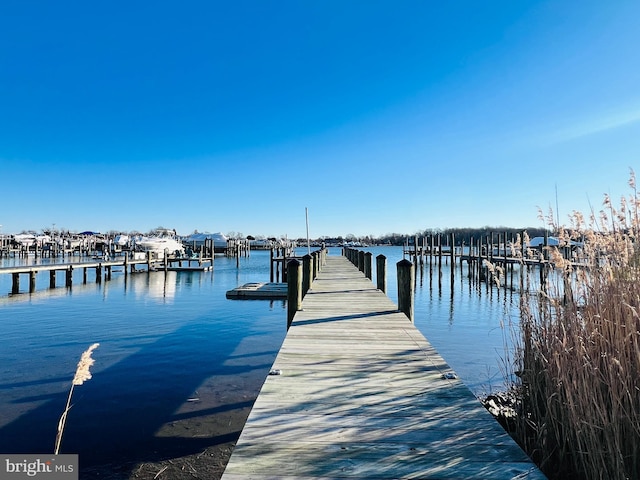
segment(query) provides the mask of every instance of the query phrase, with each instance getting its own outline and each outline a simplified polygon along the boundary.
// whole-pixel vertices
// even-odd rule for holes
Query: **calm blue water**
[[[111,281],[96,284],[91,270],[88,284],[82,285],[81,270],[74,272],[74,287],[48,289],[48,273],[38,274],[36,293],[11,295],[11,275],[0,276],[0,453],[45,453],[53,450],[57,425],[80,354],[92,343],[101,343],[94,355],[93,378],[75,390],[61,452],[79,452],[82,466],[125,460],[150,461],[160,456],[198,453],[213,442],[232,441],[238,432],[229,431],[212,440],[205,424],[198,435],[180,430],[198,428],[198,417],[223,412],[248,411],[276,355],[286,332],[286,306],[284,301],[249,301],[227,300],[224,292],[244,283],[269,280],[269,252],[254,252],[237,267],[235,259],[216,257],[214,272],[164,272],[138,273],[125,278],[122,272],[114,272]],[[505,332],[500,326],[514,311],[514,294],[469,281],[466,265],[451,286],[449,266],[444,266],[442,277],[428,265],[417,267],[416,324],[470,388],[479,394],[502,385],[501,360],[504,356]],[[400,246],[365,249],[388,257],[388,296],[397,303],[395,264],[403,257]],[[28,288],[27,276],[21,276],[21,292]],[[340,249],[330,249],[330,254],[340,254]],[[58,286],[64,283],[63,275],[59,275]],[[185,428],[183,420],[192,420]]]

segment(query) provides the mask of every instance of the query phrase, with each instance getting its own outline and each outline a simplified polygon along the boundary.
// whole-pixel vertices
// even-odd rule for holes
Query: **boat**
[[[40,235],[30,234],[18,234],[14,235],[14,241],[15,243],[25,247],[31,247],[35,246],[42,247],[47,244],[51,242],[51,237],[48,235]]]
[[[114,241],[113,240],[114,245],[121,247],[128,246],[130,239],[129,235],[124,234],[120,234],[115,236]]]
[[[544,247],[546,241],[546,246],[554,246],[559,247],[561,244],[560,240],[556,237],[550,236],[545,240],[545,238],[541,236],[530,238],[525,247],[532,248],[540,248]],[[584,243],[572,240],[564,242],[563,246],[582,246]]]
[[[148,252],[152,252],[158,254],[164,254],[165,250],[169,254],[175,254],[180,255],[184,254],[184,247],[181,240],[172,235],[160,234],[162,235],[155,235],[143,236],[135,239],[135,249],[139,251]]]
[[[35,245],[37,240],[36,241],[36,236],[33,234],[17,234],[13,236],[13,238],[14,242],[19,245],[23,246],[28,247]]]
[[[227,237],[218,231],[217,233],[195,233],[190,235],[184,239],[184,242],[189,245],[192,245],[196,247],[200,247],[204,245],[205,240],[212,240],[214,245],[214,252],[224,252],[227,246]]]

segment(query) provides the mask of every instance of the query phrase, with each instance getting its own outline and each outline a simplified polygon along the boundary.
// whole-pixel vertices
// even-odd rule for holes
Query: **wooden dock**
[[[18,294],[20,290],[20,275],[29,275],[29,293],[34,293],[36,286],[36,273],[49,272],[49,288],[56,288],[56,273],[65,273],[65,287],[72,287],[73,272],[77,270],[83,270],[83,283],[87,283],[87,271],[91,269],[95,270],[95,281],[101,283],[103,269],[107,280],[111,280],[112,267],[123,267],[124,274],[135,273],[137,265],[145,265],[147,272],[160,270],[169,271],[194,271],[201,272],[213,269],[213,258],[193,257],[172,257],[168,256],[158,257],[147,252],[138,258],[125,255],[113,260],[99,260],[69,263],[54,263],[16,266],[8,267],[0,267],[0,274],[12,274],[12,294]]]
[[[231,299],[286,299],[288,292],[287,283],[257,282],[259,283],[248,283],[230,290],[226,292],[226,298]]]
[[[270,479],[465,479],[545,479],[543,475],[454,373],[443,359],[394,303],[344,257],[329,257],[302,302],[302,310],[297,312],[279,353],[256,401],[224,473],[223,480]]]

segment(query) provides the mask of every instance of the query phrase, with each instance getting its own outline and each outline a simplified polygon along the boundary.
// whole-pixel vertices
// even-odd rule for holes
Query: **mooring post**
[[[73,267],[70,265],[66,271],[65,279],[65,283],[66,287],[71,287],[72,285],[72,277]]]
[[[377,288],[386,294],[386,257],[380,253],[376,258],[377,283]]]
[[[55,288],[56,282],[55,278],[56,276],[56,271],[54,270],[50,270],[49,274],[50,278],[49,287],[51,288]]]
[[[273,245],[270,249],[270,282],[274,283],[275,278],[274,259],[274,248]]]
[[[359,252],[358,250],[358,256],[357,265],[360,272],[364,272],[364,251],[360,250]]]
[[[215,243],[214,239],[210,239],[210,246],[211,266],[212,271],[214,267],[215,249]]]
[[[301,308],[302,298],[302,265],[297,259],[291,259],[287,264],[287,284],[288,288],[287,299],[288,303],[287,328],[289,328],[296,313]]]
[[[409,260],[405,259],[397,263],[398,302],[399,310],[404,313],[412,323],[414,320],[414,292],[415,274],[414,265]]]
[[[365,253],[364,254],[364,271],[366,278],[372,280],[372,254],[371,252],[367,252]]]
[[[313,251],[315,252],[312,252],[312,272],[311,281],[312,281],[318,276],[319,270],[319,264],[317,251]]]
[[[30,275],[29,292],[32,293],[35,291],[36,283],[36,271],[32,270],[29,273]]]
[[[456,262],[455,253],[455,236],[453,232],[451,232],[450,235],[450,248],[451,264],[450,271],[450,281],[452,288],[453,292],[453,288],[455,276],[455,266]]]
[[[303,269],[302,292],[303,297],[307,293],[310,288],[312,281],[313,273],[312,256],[308,254],[303,256]]]
[[[12,273],[12,292],[13,294],[17,294],[19,291],[19,273]]]

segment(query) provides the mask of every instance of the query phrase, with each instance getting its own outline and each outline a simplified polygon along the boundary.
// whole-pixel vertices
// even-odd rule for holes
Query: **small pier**
[[[56,263],[6,267],[0,267],[0,274],[12,274],[12,294],[18,294],[20,290],[20,275],[28,275],[29,283],[29,293],[33,293],[36,288],[36,274],[45,272],[49,272],[49,288],[55,288],[57,284],[56,277],[57,273],[65,273],[65,287],[72,287],[74,271],[82,270],[82,283],[88,283],[88,270],[95,270],[95,283],[101,283],[104,274],[105,281],[111,280],[113,267],[123,267],[124,274],[137,273],[137,266],[147,266],[144,270],[148,272],[161,270],[168,271],[204,271],[213,269],[213,258],[206,258],[202,256],[194,257],[178,257],[166,255],[160,256],[148,252],[130,256],[126,254],[111,260],[98,260],[68,263]]]
[[[291,322],[287,335],[250,414],[222,478],[226,480],[269,479],[471,479],[544,479],[544,476],[456,375],[404,313],[356,267],[343,256],[328,256],[312,282]]]

